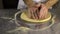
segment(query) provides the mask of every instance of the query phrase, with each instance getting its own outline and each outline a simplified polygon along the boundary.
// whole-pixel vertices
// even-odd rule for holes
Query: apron
[[[24,2],[23,0],[19,0],[19,1],[17,9],[25,9],[27,7]],[[46,2],[48,0],[33,0],[33,2]]]

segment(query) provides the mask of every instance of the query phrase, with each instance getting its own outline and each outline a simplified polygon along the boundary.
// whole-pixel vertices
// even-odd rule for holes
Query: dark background
[[[1,6],[0,7],[6,9],[16,9],[18,4],[18,0],[0,0],[0,4]]]
[[[0,9],[17,9],[18,1],[20,0],[0,0]],[[56,8],[59,3],[60,2],[56,3],[53,7],[54,8]]]
[[[0,9],[17,9],[18,1],[20,0],[0,0]],[[52,7],[56,8],[56,4],[57,6],[59,2],[57,3]]]

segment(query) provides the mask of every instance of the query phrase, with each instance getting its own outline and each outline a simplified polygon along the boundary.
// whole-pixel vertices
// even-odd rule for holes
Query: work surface
[[[16,28],[17,26],[14,22],[13,20],[9,19],[10,18],[14,19],[12,18],[14,18],[14,14],[18,11],[17,10],[11,9],[0,9],[0,34],[18,34],[18,32],[10,33],[9,33],[5,31],[11,30]],[[43,32],[39,33],[40,32],[36,33],[36,32],[32,34],[59,34],[60,34],[60,5],[58,3],[56,8],[55,6],[52,10],[50,10],[55,16],[56,14],[55,23],[51,28],[50,28],[45,31],[41,31]],[[7,16],[8,18],[6,18]]]
[[[17,10],[9,9],[3,9],[5,10],[1,9],[0,12],[0,34],[9,34],[5,31],[8,31],[16,28],[17,26],[14,22],[13,20],[9,19],[10,18],[14,19],[12,18],[14,18],[14,14],[18,11]],[[54,14],[55,16],[56,14],[55,24],[50,28],[46,30],[48,31],[42,31],[42,34],[59,34],[60,32],[60,17],[59,19],[60,15],[59,17],[59,12],[60,11],[56,12],[53,10],[52,10]],[[8,33],[11,34],[18,34],[16,33]],[[35,32],[35,34],[36,34],[36,33]]]

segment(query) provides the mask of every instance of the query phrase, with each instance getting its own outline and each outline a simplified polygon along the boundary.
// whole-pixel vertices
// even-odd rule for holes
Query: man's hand
[[[39,14],[39,19],[43,19],[47,17],[48,13],[48,11],[47,7],[43,4],[42,3],[41,8]]]
[[[38,4],[34,6],[30,8],[29,7],[29,11],[30,15],[29,14],[30,18],[37,19],[43,19],[47,17],[48,11],[47,7],[43,4]]]

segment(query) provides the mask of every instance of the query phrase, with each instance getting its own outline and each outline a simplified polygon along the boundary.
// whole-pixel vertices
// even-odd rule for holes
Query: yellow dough
[[[48,18],[41,20],[32,19],[28,18],[25,12],[23,12],[20,17],[22,19],[26,21],[32,22],[36,22],[34,23],[39,22],[40,23],[48,21],[51,19],[51,13],[49,12],[48,14]]]

